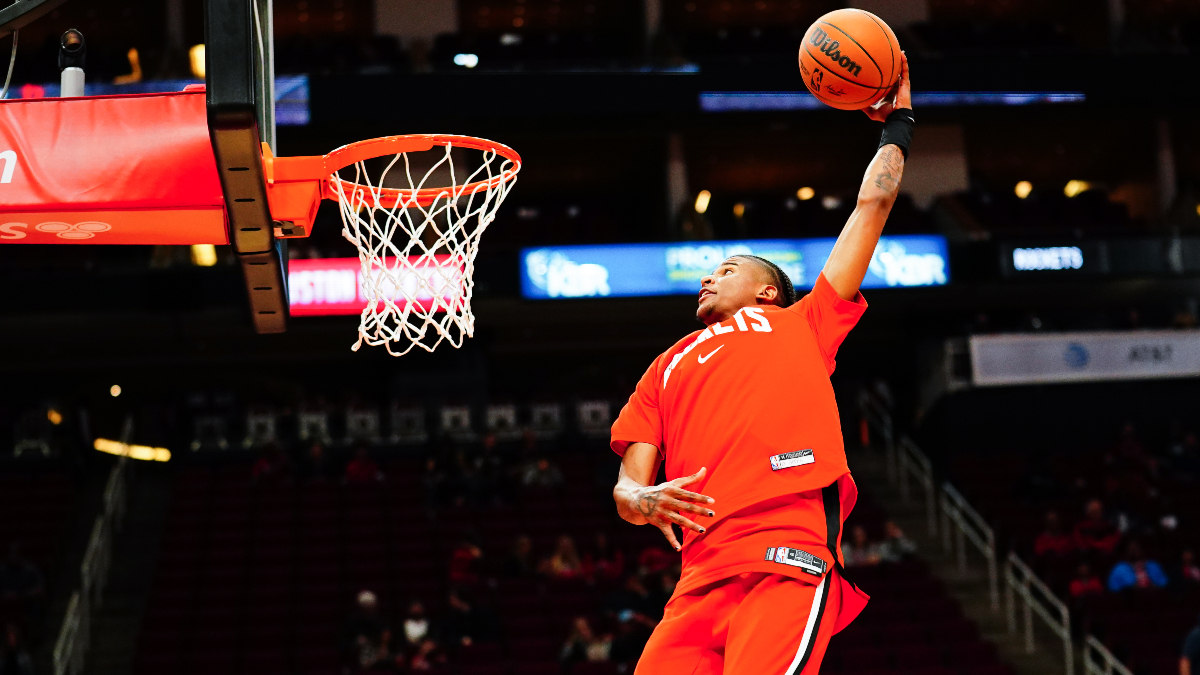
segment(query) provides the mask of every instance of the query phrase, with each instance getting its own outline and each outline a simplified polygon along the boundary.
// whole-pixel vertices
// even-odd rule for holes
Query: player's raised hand
[[[635,491],[632,496],[633,507],[647,522],[659,528],[675,550],[680,550],[681,546],[671,526],[677,524],[686,529],[690,529],[703,534],[707,529],[682,514],[712,518],[716,514],[708,507],[716,501],[710,497],[685,489],[686,486],[703,479],[706,474],[706,468],[701,468],[697,473],[657,485],[647,486]]]
[[[880,104],[862,109],[865,114],[873,120],[880,122],[885,122],[889,114],[896,109],[912,109],[911,90],[909,74],[909,68],[906,55],[901,51],[901,67],[899,80],[893,91],[886,96]]]

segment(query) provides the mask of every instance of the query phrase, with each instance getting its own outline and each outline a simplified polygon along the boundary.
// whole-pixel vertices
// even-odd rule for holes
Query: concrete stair
[[[943,581],[949,594],[961,603],[965,615],[978,624],[982,637],[996,645],[1000,658],[1012,667],[1018,675],[1065,675],[1065,658],[1061,641],[1035,619],[1035,651],[1027,652],[1020,607],[1017,608],[1017,632],[1009,632],[1006,618],[1003,567],[1000,567],[1000,607],[994,610],[990,598],[987,570],[983,557],[968,544],[966,569],[960,569],[956,554],[945,552],[940,532],[936,535],[929,535],[925,496],[921,487],[910,481],[910,501],[904,501],[899,490],[888,482],[883,450],[871,449],[852,450],[848,452],[852,473],[861,491],[868,493],[886,510],[888,514],[919,547],[919,555],[929,563],[932,574]],[[1076,651],[1074,673],[1080,675],[1083,671]]]

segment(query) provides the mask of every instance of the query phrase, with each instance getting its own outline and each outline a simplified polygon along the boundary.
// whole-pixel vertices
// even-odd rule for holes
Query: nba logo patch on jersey
[[[812,449],[806,449],[777,455],[770,457],[771,469],[775,471],[813,463],[815,462],[815,457]]]
[[[824,574],[827,564],[824,560],[800,549],[785,547],[772,547],[767,550],[766,559],[782,564],[798,567],[803,571],[816,576],[820,576]]]

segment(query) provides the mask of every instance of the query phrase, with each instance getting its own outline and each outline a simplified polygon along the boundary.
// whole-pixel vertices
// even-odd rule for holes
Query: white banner
[[[978,386],[1187,377],[1200,375],[1200,330],[1148,330],[1144,331],[984,335],[971,336],[969,345],[973,370],[973,384]]]

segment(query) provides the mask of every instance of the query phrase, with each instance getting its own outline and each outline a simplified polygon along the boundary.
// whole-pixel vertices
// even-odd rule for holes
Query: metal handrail
[[[1082,658],[1087,675],[1133,675],[1131,671],[1106,648],[1097,638],[1090,634],[1086,636],[1082,652]],[[1092,659],[1093,650],[1102,658],[1103,664],[1097,664]]]
[[[989,583],[989,594],[993,611],[999,611],[1000,607],[996,549],[996,539],[994,531],[978,512],[971,506],[952,484],[947,481],[943,483],[941,501],[943,546],[945,553],[955,552],[960,572],[965,572],[967,565],[966,541],[970,541],[984,557],[987,567]]]
[[[1010,634],[1017,632],[1016,607],[1016,597],[1021,599],[1027,653],[1033,653],[1035,648],[1033,629],[1033,614],[1037,614],[1064,643],[1065,675],[1074,675],[1074,650],[1071,635],[1071,620],[1068,608],[1036,574],[1014,553],[1009,553],[1005,563],[1006,599],[1008,627]],[[1126,669],[1121,675],[1132,675]]]
[[[54,675],[80,675],[83,671],[84,657],[90,644],[91,612],[100,606],[112,561],[113,536],[120,529],[126,510],[128,485],[126,475],[128,458],[122,456],[109,474],[101,504],[101,512],[96,518],[79,570],[79,588],[71,597],[54,647],[53,658]]]
[[[926,454],[907,436],[903,436],[898,445],[898,472],[899,488],[902,501],[909,502],[911,498],[911,492],[909,486],[909,476],[911,475],[923,489],[925,495],[927,528],[930,535],[936,535],[937,529],[936,494],[932,463]]]
[[[869,425],[875,427],[883,438],[885,451],[885,465],[889,482],[895,483],[897,478],[897,456],[893,422],[890,414],[878,400],[868,392],[863,392],[860,402],[862,412]]]

